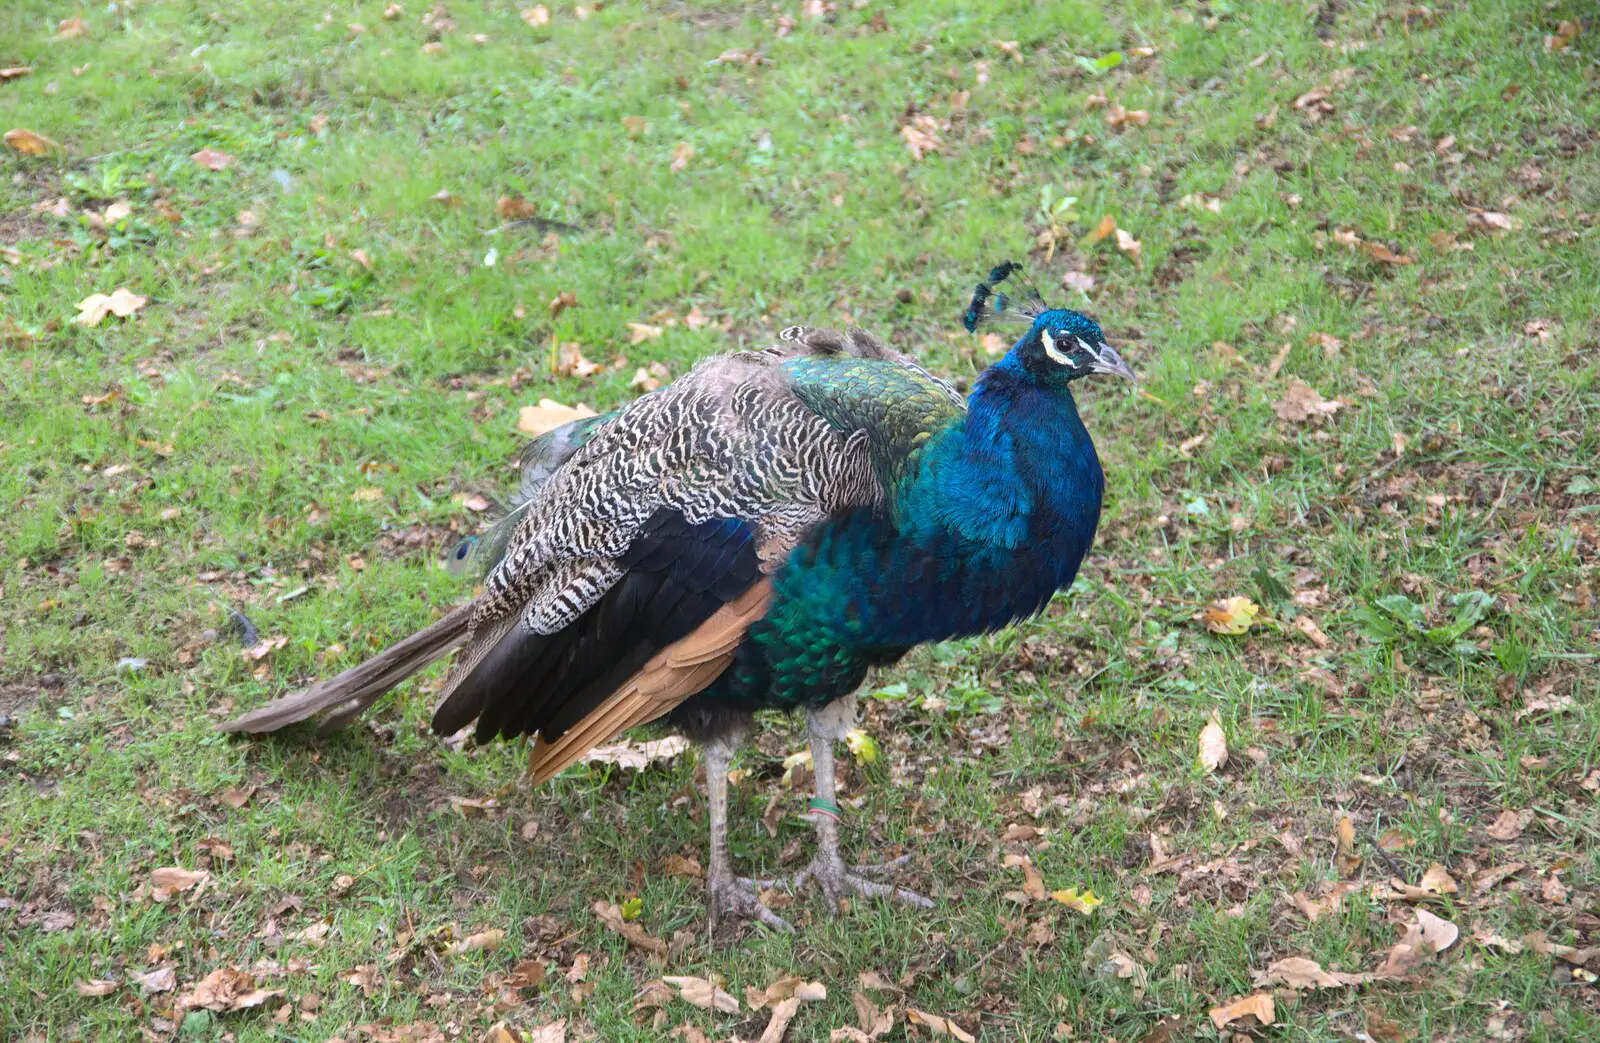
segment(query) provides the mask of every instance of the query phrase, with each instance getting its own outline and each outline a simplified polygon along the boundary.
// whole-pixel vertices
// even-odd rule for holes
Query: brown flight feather
[[[543,783],[583,757],[592,748],[633,727],[657,719],[715,681],[729,663],[749,627],[765,615],[772,596],[772,580],[763,578],[733,601],[725,605],[688,636],[661,651],[608,698],[553,743],[538,740],[529,754],[529,769],[535,785]]]

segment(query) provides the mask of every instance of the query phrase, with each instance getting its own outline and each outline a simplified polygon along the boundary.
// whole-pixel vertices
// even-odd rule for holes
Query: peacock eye
[[[464,560],[467,556],[470,550],[470,545],[466,543],[462,543],[456,548],[455,556],[457,560]]]

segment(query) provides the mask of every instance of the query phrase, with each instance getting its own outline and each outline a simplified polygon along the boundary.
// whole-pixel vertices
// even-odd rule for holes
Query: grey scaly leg
[[[754,919],[773,929],[787,933],[793,931],[792,926],[759,901],[757,887],[754,881],[734,876],[727,838],[727,778],[737,738],[716,738],[703,746],[709,803],[710,861],[708,880],[710,903],[710,926],[714,933],[722,924],[741,919]]]
[[[846,866],[839,850],[839,820],[827,811],[838,809],[836,797],[834,747],[856,723],[856,698],[853,694],[819,709],[807,712],[815,785],[816,802],[812,814],[817,834],[817,849],[811,864],[794,877],[793,886],[797,890],[812,879],[819,885],[832,909],[837,912],[841,898],[852,892],[870,897],[881,896],[894,898],[922,908],[933,908],[935,903],[918,893],[902,888],[869,880],[865,876],[887,874],[910,859],[908,855],[882,865]]]

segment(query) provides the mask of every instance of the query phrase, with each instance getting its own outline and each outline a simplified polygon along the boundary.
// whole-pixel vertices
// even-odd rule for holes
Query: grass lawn
[[[7,0],[0,15],[1,88],[0,124],[53,138],[40,156],[0,147],[0,979],[0,1039],[478,1041],[497,1020],[524,1031],[565,1019],[567,1040],[757,1039],[768,1021],[746,993],[793,974],[829,990],[799,1009],[787,1038],[818,1041],[859,1020],[855,992],[893,1015],[885,1040],[933,1038],[936,1014],[982,1040],[1571,1040],[1600,1038],[1600,577],[1600,22],[1580,0],[1392,2],[595,2],[524,10],[510,0],[51,3]],[[607,409],[713,352],[768,343],[784,325],[862,323],[966,386],[996,346],[958,328],[977,274],[1005,256],[1025,261],[1048,297],[1093,313],[1146,382],[1086,381],[1078,397],[1109,474],[1106,517],[1079,584],[1042,618],[993,637],[926,648],[870,682],[863,725],[881,754],[844,769],[846,845],[869,861],[911,854],[903,882],[939,900],[933,912],[861,902],[832,919],[816,895],[775,896],[800,933],[713,943],[703,909],[704,790],[692,754],[638,772],[590,765],[532,791],[516,745],[452,748],[426,731],[439,665],[345,732],[241,740],[215,732],[218,721],[357,662],[471,593],[439,560],[514,483],[520,409],[544,398]],[[735,857],[755,875],[798,869],[810,852],[800,724],[774,717],[741,756],[732,792]],[[650,988],[664,974],[722,978],[740,1010],[716,1014]],[[196,988],[219,972],[276,994],[240,1011],[207,1011]],[[668,952],[653,956],[601,923],[595,902],[621,903]],[[1262,993],[1274,999],[1273,1025],[1209,1012]],[[1041,892],[1087,887],[1104,902],[1086,916]],[[1229,753],[1213,771],[1196,754],[1213,719]],[[1453,945],[1395,950],[1416,924]],[[228,620],[237,611],[259,632],[247,651]],[[125,288],[111,315],[78,302]]]

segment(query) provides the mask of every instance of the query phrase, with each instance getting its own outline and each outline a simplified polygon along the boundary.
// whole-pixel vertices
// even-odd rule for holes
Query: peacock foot
[[[830,907],[836,912],[841,908],[840,901],[852,895],[890,898],[924,909],[930,909],[936,906],[931,899],[911,890],[871,879],[890,875],[910,860],[909,854],[887,863],[872,865],[847,865],[837,851],[820,844],[818,850],[811,863],[792,878],[791,885],[797,892],[809,882],[815,882],[822,891]]]
[[[708,881],[710,898],[710,922],[713,933],[742,920],[758,922],[771,929],[784,933],[793,933],[795,928],[760,901],[758,882],[748,878],[728,876],[722,879],[714,877]]]

